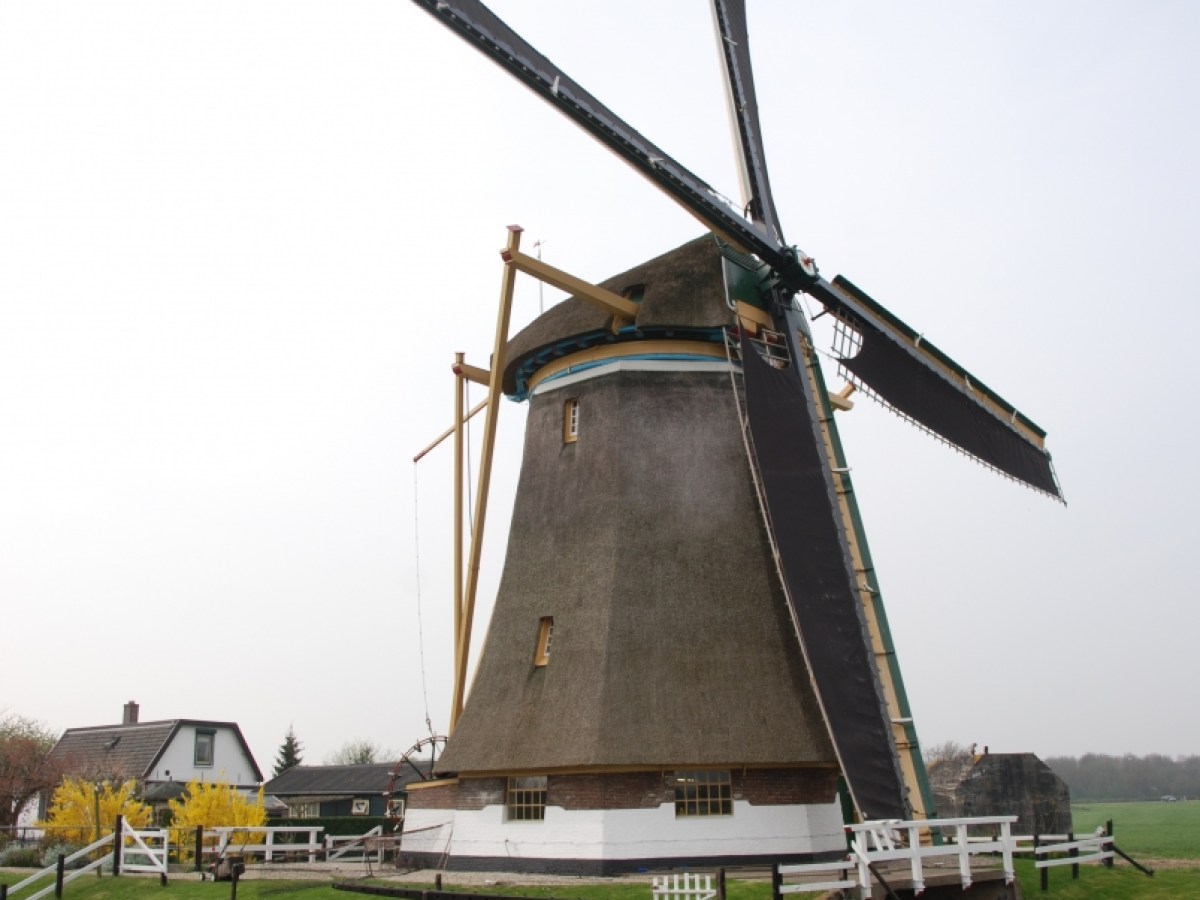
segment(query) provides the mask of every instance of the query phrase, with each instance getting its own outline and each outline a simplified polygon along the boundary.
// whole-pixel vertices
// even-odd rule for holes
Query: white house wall
[[[673,802],[654,809],[569,810],[547,805],[544,821],[506,822],[503,805],[492,805],[480,810],[409,810],[405,820],[403,847],[408,852],[445,853],[448,838],[452,857],[573,860],[677,859],[699,857],[762,856],[835,853],[845,849],[841,809],[837,802],[826,804],[754,806],[745,801],[735,801],[733,816],[676,818]]]
[[[152,781],[172,780],[185,783],[194,780],[205,782],[225,781],[233,785],[247,786],[258,784],[255,769],[234,732],[226,728],[186,725],[182,725],[148,777]],[[214,765],[198,767],[194,763],[195,740],[197,731],[215,731],[213,757]]]

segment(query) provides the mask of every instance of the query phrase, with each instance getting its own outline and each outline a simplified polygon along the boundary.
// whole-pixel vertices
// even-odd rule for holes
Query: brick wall
[[[655,808],[674,799],[672,771],[642,771],[618,773],[589,773],[549,776],[547,780],[547,804],[571,810],[630,809]],[[735,800],[744,800],[756,806],[826,803],[833,801],[836,795],[837,771],[831,768],[740,769],[731,771],[732,792]],[[504,803],[506,779],[502,777],[460,779],[456,796],[439,797],[434,805],[422,795],[435,793],[429,789],[412,792],[409,803],[411,808],[454,808],[473,810]]]
[[[406,809],[456,809],[459,789],[458,783],[451,781],[440,785],[433,781],[432,786],[407,791]]]

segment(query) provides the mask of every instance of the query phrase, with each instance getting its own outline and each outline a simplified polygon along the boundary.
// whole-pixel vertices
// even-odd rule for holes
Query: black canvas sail
[[[762,480],[774,539],[779,552],[786,592],[803,650],[843,773],[859,813],[866,819],[908,819],[908,810],[883,696],[859,604],[852,561],[832,489],[833,475],[818,432],[819,408],[800,366],[799,349],[789,334],[793,364],[778,369],[764,361],[752,344],[743,339],[742,354],[747,410],[757,464]]]

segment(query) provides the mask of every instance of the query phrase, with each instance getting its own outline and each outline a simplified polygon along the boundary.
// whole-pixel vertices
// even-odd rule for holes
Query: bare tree
[[[972,755],[974,745],[970,748],[951,740],[926,747],[923,752],[924,759],[927,766],[936,763],[967,759]]]
[[[357,739],[348,741],[338,750],[324,758],[325,765],[362,765],[392,761],[396,755],[393,751],[384,749],[369,739]]]
[[[44,791],[54,788],[62,775],[61,767],[47,759],[57,740],[57,736],[45,726],[35,720],[12,714],[0,717],[0,828],[7,829],[15,825],[20,814],[27,804]]]

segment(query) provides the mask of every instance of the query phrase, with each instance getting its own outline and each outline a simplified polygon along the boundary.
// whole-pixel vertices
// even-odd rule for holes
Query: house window
[[[319,802],[302,802],[298,803],[289,804],[289,813],[290,817],[303,819],[319,817]]]
[[[579,401],[575,397],[566,401],[564,405],[563,432],[563,437],[564,443],[572,443],[577,441],[579,424]]]
[[[545,667],[548,663],[553,635],[553,617],[547,616],[539,619],[539,628],[534,660],[534,665],[538,667]]]
[[[732,815],[731,779],[729,770],[693,770],[691,771],[676,771],[674,776],[675,812],[677,817],[688,817]]]
[[[194,765],[198,767],[211,767],[214,763],[215,731],[198,729],[195,734],[194,757]]]
[[[526,821],[543,820],[545,816],[547,776],[521,776],[508,778],[506,794],[506,807],[507,819],[511,821]]]
[[[369,807],[370,801],[366,798],[355,798],[352,800],[351,815],[358,816],[365,816],[369,814]]]

